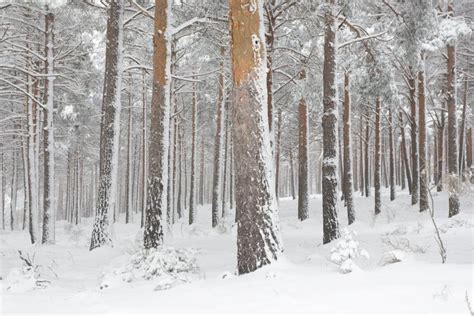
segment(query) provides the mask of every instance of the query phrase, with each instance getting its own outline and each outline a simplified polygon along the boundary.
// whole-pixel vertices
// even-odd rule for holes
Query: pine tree
[[[229,0],[232,45],[233,101],[233,142],[235,158],[236,196],[236,211],[238,215],[237,242],[237,261],[239,274],[251,272],[277,259],[281,251],[280,236],[276,201],[272,176],[272,158],[267,149],[270,148],[270,133],[267,113],[268,109],[266,79],[266,52],[263,19],[263,0],[253,1],[246,6],[242,5],[241,0]]]

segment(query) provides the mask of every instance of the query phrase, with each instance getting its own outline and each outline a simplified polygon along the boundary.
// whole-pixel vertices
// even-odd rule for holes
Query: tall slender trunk
[[[359,160],[360,164],[359,169],[360,174],[359,178],[360,184],[360,191],[362,197],[364,194],[364,186],[365,182],[364,173],[364,152],[363,147],[364,149],[363,143],[364,145],[363,136],[363,116],[361,112],[360,114],[360,123],[359,144],[359,151],[360,155]]]
[[[281,107],[278,108],[277,121],[277,132],[275,155],[276,170],[275,175],[275,187],[276,197],[278,200],[279,196],[280,184],[280,180],[281,148],[281,138],[282,112]]]
[[[365,165],[364,163],[365,173],[364,177],[365,183],[364,182],[365,187],[365,196],[368,197],[370,196],[370,165],[369,167],[370,159],[369,150],[370,140],[369,135],[370,137],[370,113],[369,109],[367,109],[366,114],[366,127],[365,132],[366,130],[365,143]]]
[[[465,168],[465,162],[466,162],[464,154],[464,142],[466,130],[465,126],[466,116],[467,103],[468,87],[468,83],[467,79],[465,80],[464,81],[464,85],[463,106],[461,120],[461,124],[459,132],[459,152],[458,156],[459,164],[459,174],[462,178],[465,175],[463,175]]]
[[[295,184],[294,168],[294,164],[293,153],[291,149],[290,149],[289,153],[290,159],[290,179],[289,177],[290,184],[290,188],[293,201],[294,200],[296,199]]]
[[[178,144],[179,148],[178,161],[178,169],[177,200],[177,212],[178,218],[182,218],[183,214],[182,197],[182,189],[183,167],[183,145],[182,126],[181,122],[178,126]]]
[[[428,162],[427,163],[426,143],[427,139],[426,130],[426,113],[425,90],[425,77],[424,70],[418,71],[418,97],[419,113],[418,111],[419,127],[419,176],[420,198],[420,212],[427,210],[429,209],[428,200],[428,172],[427,168]]]
[[[5,230],[5,186],[6,188],[5,181],[6,177],[5,177],[4,156],[3,148],[3,144],[0,144],[0,150],[1,148],[0,157],[0,208],[2,219],[2,230]]]
[[[54,171],[55,166],[54,137],[53,110],[54,112],[54,54],[53,50],[54,44],[53,30],[54,28],[54,13],[48,12],[45,17],[46,40],[45,43],[46,54],[45,65],[46,74],[45,81],[45,90],[44,94],[45,100],[45,107],[43,111],[44,118],[43,137],[44,144],[43,147],[44,174],[43,191],[43,220],[42,243],[55,243],[55,198],[54,187],[55,175]]]
[[[347,207],[348,223],[349,225],[353,223],[355,219],[355,212],[353,200],[352,172],[351,168],[352,166],[351,133],[351,107],[349,74],[346,71],[344,74],[344,100],[343,107],[344,105],[343,118],[343,168],[343,189],[345,201]]]
[[[298,111],[299,130],[298,137],[298,167],[299,165],[298,174],[298,219],[302,221],[307,219],[309,217],[308,206],[308,121],[306,101],[302,95],[299,102]],[[300,80],[304,82],[306,75],[304,69],[300,73]]]
[[[447,45],[447,74],[448,72],[447,81],[447,96],[448,118],[448,135],[447,140],[448,148],[448,158],[449,186],[449,218],[456,215],[460,212],[458,166],[457,129],[456,106],[456,60],[455,45]],[[453,16],[454,5],[452,0],[448,1],[448,15]]]
[[[375,210],[375,216],[381,212],[381,191],[380,193],[381,181],[380,177],[381,169],[381,163],[380,159],[381,151],[381,133],[380,129],[381,103],[380,97],[377,97],[376,101],[375,118],[375,146],[374,152],[375,150],[374,157],[374,180],[375,200],[374,204]]]
[[[390,199],[391,201],[395,200],[395,163],[394,150],[393,129],[393,122],[392,109],[390,106],[389,111],[389,158],[390,186]]]
[[[100,133],[100,155],[99,180],[97,198],[97,204],[94,224],[91,238],[90,251],[106,244],[112,244],[110,233],[110,227],[109,216],[115,213],[116,200],[119,147],[121,98],[122,74],[121,75],[123,55],[122,49],[123,39],[123,22],[124,0],[111,1],[108,9],[107,32],[104,90],[102,105],[101,132]]]
[[[13,231],[15,227],[16,210],[17,200],[17,182],[18,174],[17,157],[18,155],[15,147],[12,151],[12,177],[11,184],[10,205],[10,229]],[[16,147],[16,144],[14,139],[14,146]]]
[[[325,24],[324,62],[323,71],[323,99],[324,111],[322,119],[323,135],[323,151],[322,174],[322,195],[323,217],[323,243],[327,243],[339,237],[339,222],[337,216],[337,111],[336,70],[336,57],[337,43],[335,15],[335,0],[326,0],[327,7],[324,14]]]
[[[237,262],[239,274],[249,273],[277,259],[281,251],[277,204],[275,197],[275,189],[272,177],[273,167],[273,159],[268,149],[271,145],[268,117],[267,89],[265,80],[267,67],[266,60],[266,50],[263,20],[263,0],[255,0],[249,6],[244,6],[240,0],[229,0],[231,37],[232,42],[233,98],[233,134],[235,150],[236,186],[236,206],[238,215],[237,242]]]
[[[402,154],[404,163],[405,171],[407,179],[410,195],[413,189],[412,184],[412,180],[408,156],[408,152],[406,147],[405,126],[403,120],[403,114],[401,111],[399,114],[400,125],[401,133],[402,142],[401,140]]]
[[[473,138],[472,127],[471,127],[467,129],[466,136],[466,162],[467,170],[470,171],[472,166],[473,154]]]
[[[140,184],[141,192],[140,210],[141,214],[141,222],[140,227],[142,228],[144,227],[146,202],[147,196],[147,162],[146,158],[147,154],[147,115],[146,96],[145,73],[143,73],[142,82],[142,136],[141,164],[141,186]]]
[[[219,209],[221,205],[221,192],[222,149],[223,127],[223,115],[225,103],[224,96],[225,91],[224,80],[224,55],[225,49],[222,45],[220,49],[221,53],[221,58],[219,80],[218,95],[216,107],[217,108],[215,141],[214,152],[214,160],[212,202],[212,227],[217,227],[219,216],[223,211]]]
[[[133,124],[132,111],[132,103],[131,82],[130,85],[130,90],[128,93],[129,100],[128,105],[128,119],[127,142],[127,153],[126,164],[125,187],[125,222],[126,224],[130,223],[131,219],[131,210],[133,201],[132,200],[132,181],[133,183],[132,174],[132,128]]]
[[[223,175],[222,188],[222,219],[225,220],[228,215],[228,211],[226,207],[226,199],[228,177],[228,169],[229,162],[228,164],[229,150],[229,120],[228,113],[229,111],[228,106],[228,102],[224,107],[224,113],[223,115],[225,124],[224,135],[225,139],[224,146]]]
[[[416,82],[415,75],[412,73],[410,78],[408,80],[409,84],[410,102],[411,118],[410,116],[411,148],[412,186],[411,195],[411,204],[413,205],[418,203],[419,189],[419,172],[418,163],[419,161],[418,156],[417,133],[418,135],[416,116],[417,118],[416,103]]]
[[[196,166],[196,134],[197,122],[196,124],[197,116],[197,109],[196,90],[194,87],[192,102],[192,133],[191,142],[192,140],[191,148],[191,158],[190,185],[189,208],[189,212],[188,221],[189,225],[193,224],[195,220],[195,185],[196,179],[195,175],[196,171],[195,172]],[[200,149],[204,152],[204,147]]]

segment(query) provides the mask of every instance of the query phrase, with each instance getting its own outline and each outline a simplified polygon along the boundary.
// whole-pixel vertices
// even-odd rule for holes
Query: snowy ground
[[[180,248],[191,248],[195,251],[199,270],[185,282],[175,285],[171,289],[155,291],[157,280],[110,283],[109,287],[100,290],[103,274],[122,266],[138,248],[142,234],[137,225],[115,224],[115,247],[88,252],[91,222],[85,220],[78,229],[71,230],[71,226],[63,222],[57,224],[56,246],[31,246],[26,232],[1,232],[0,270],[2,292],[0,304],[2,313],[82,313],[201,312],[234,313],[285,312],[432,313],[468,313],[465,292],[473,302],[473,207],[472,193],[466,193],[461,197],[462,213],[451,220],[447,218],[447,195],[434,193],[436,218],[447,250],[447,263],[442,265],[431,219],[427,213],[419,214],[417,206],[411,207],[407,193],[400,193],[395,202],[389,202],[387,192],[383,192],[383,211],[377,218],[373,217],[373,198],[363,198],[356,193],[357,222],[350,228],[358,232],[356,239],[371,256],[368,260],[362,258],[356,262],[361,269],[348,274],[340,273],[338,267],[330,261],[331,249],[337,242],[322,246],[321,196],[313,196],[310,201],[310,219],[302,223],[297,220],[296,201],[285,199],[280,200],[280,214],[285,251],[284,256],[279,262],[247,275],[235,276],[236,258],[236,234],[234,229],[229,233],[210,229],[210,206],[198,208],[198,223],[190,229],[184,221],[175,225],[172,239],[167,240],[168,244]],[[52,282],[46,289],[33,289],[26,281],[19,282],[17,273],[22,266],[17,250],[34,257],[42,277]],[[395,248],[402,250],[403,261],[382,266],[384,253]],[[342,210],[339,215],[342,228],[347,224],[347,216]]]

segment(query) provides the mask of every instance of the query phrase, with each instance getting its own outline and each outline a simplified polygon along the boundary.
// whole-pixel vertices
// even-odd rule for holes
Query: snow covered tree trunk
[[[429,209],[428,192],[428,172],[427,167],[428,163],[427,158],[427,152],[426,144],[427,140],[426,129],[426,112],[425,89],[425,77],[424,70],[418,71],[418,103],[419,109],[418,113],[419,137],[419,177],[420,199],[420,212],[422,212]]]
[[[171,42],[168,28],[170,27],[171,13],[171,1],[165,0],[157,0],[155,4],[154,41],[153,64],[153,91],[151,107],[151,122],[149,148],[149,161],[148,184],[146,214],[144,236],[144,246],[146,249],[155,248],[161,245],[163,241],[163,224],[167,221],[165,220],[167,205],[167,191],[166,189],[168,174],[169,127],[170,107],[171,53]]]
[[[327,243],[340,237],[339,224],[337,216],[337,116],[336,64],[336,54],[337,46],[335,13],[335,0],[325,0],[326,5],[324,15],[325,24],[324,29],[325,34],[324,51],[323,82],[323,104],[324,110],[322,119],[323,137],[322,186],[323,228],[323,243]]]
[[[190,189],[189,204],[189,209],[188,222],[190,226],[194,223],[195,211],[195,187],[196,179],[195,175],[196,171],[195,172],[196,166],[196,136],[197,122],[196,124],[197,116],[197,111],[196,89],[194,88],[192,100],[192,120],[191,153]]]
[[[402,153],[407,181],[410,194],[413,188],[412,187],[412,180],[409,162],[408,155],[407,147],[406,146],[405,127],[403,119],[403,113],[404,112],[400,111],[399,115],[401,134],[401,141]]]
[[[203,133],[201,136],[201,143],[200,147],[201,151],[200,163],[199,180],[199,189],[198,194],[199,200],[198,198],[199,205],[204,205],[205,187],[205,160],[204,156],[205,152],[204,148],[205,146],[205,141]],[[196,110],[196,122],[197,120],[197,108]],[[196,128],[197,130],[197,126],[196,124]]]
[[[213,189],[212,194],[212,227],[217,227],[219,216],[222,212],[220,209],[221,203],[221,187],[222,153],[223,115],[225,103],[224,96],[224,59],[223,61],[224,53],[224,47],[221,47],[221,58],[222,56],[220,67],[219,80],[218,95],[216,107],[216,129],[214,151]]]
[[[352,171],[351,169],[352,165],[351,134],[351,116],[350,89],[349,76],[346,71],[344,74],[344,104],[343,119],[344,123],[343,128],[343,189],[346,206],[347,206],[348,222],[349,225],[353,223],[355,219],[355,213],[353,199]]]
[[[237,258],[239,274],[251,272],[277,259],[281,250],[279,222],[274,183],[272,178],[273,166],[273,160],[271,155],[266,78],[266,50],[263,19],[263,1],[259,0],[248,2],[244,5],[241,0],[229,0],[230,12],[230,23],[232,43],[233,101],[233,134],[235,150],[236,206],[238,217],[237,244],[238,253]]]
[[[447,145],[448,155],[449,189],[448,187],[449,197],[449,218],[456,215],[460,212],[458,173],[457,125],[456,104],[456,59],[455,44],[451,45],[447,45],[447,97],[448,119],[448,126]],[[448,4],[448,14],[453,16],[453,4],[450,0]]]
[[[309,217],[308,206],[308,135],[308,120],[306,102],[303,95],[299,101],[298,112],[299,123],[298,144],[298,165],[299,169],[298,174],[298,219],[302,221],[307,219]],[[305,80],[306,75],[304,70],[301,70],[300,77],[301,81]]]
[[[132,95],[130,90],[129,92],[128,112],[127,145],[126,170],[125,181],[125,189],[126,191],[125,196],[126,200],[125,209],[126,214],[125,219],[126,224],[130,223],[131,219],[131,215],[132,201],[132,180],[131,176],[132,170],[132,161],[131,163],[132,155],[132,129],[133,125],[132,112]]]
[[[408,81],[409,85],[410,105],[410,109],[411,113],[410,122],[411,149],[411,169],[412,173],[411,200],[411,204],[414,205],[418,203],[419,189],[419,172],[418,161],[419,163],[418,154],[417,135],[418,133],[417,128],[417,123],[416,116],[417,118],[416,103],[416,81],[415,76],[412,72]]]
[[[141,193],[140,209],[141,215],[141,222],[140,227],[143,228],[145,219],[145,211],[147,195],[147,162],[146,158],[147,154],[147,117],[146,94],[145,75],[143,72],[142,87],[142,136],[141,163],[141,183],[140,187]]]
[[[389,179],[390,184],[390,199],[391,201],[395,200],[395,159],[393,133],[393,122],[392,109],[390,106],[389,111],[389,164],[389,170],[390,176],[389,174],[390,180]]]
[[[275,148],[276,146],[275,153],[275,160],[276,166],[275,171],[276,169],[275,176],[275,188],[276,196],[277,200],[279,198],[280,184],[280,176],[281,154],[281,138],[282,112],[281,107],[278,108],[277,117],[277,134]]]
[[[34,102],[32,98],[28,98],[27,107],[27,130],[28,134],[27,141],[27,170],[26,170],[28,182],[28,194],[30,203],[29,208],[29,230],[31,243],[33,244],[38,241],[39,236],[38,207],[38,195],[37,188],[38,190],[37,180],[36,165],[37,163],[35,154],[36,140],[35,129],[33,117],[36,114],[33,112]],[[35,83],[31,83],[33,96],[35,94],[35,86],[37,86],[37,79]],[[30,76],[28,80],[31,80]]]
[[[472,127],[471,127],[467,129],[466,136],[466,164],[468,172],[470,170],[472,166],[473,154],[473,140]]]
[[[289,171],[290,171],[289,178],[289,184],[292,197],[293,200],[297,199],[296,198],[295,179],[294,170],[294,166],[293,151],[291,148],[289,151],[290,162]]]
[[[229,150],[229,122],[228,111],[229,113],[228,102],[224,107],[224,114],[223,114],[225,125],[225,130],[224,135],[225,139],[224,146],[223,175],[222,196],[222,218],[225,222],[228,212],[226,205],[228,184],[228,170],[229,162],[228,164]]]
[[[381,212],[381,191],[380,193],[381,181],[380,177],[381,169],[381,161],[380,157],[381,153],[381,129],[380,131],[381,101],[379,96],[376,100],[375,119],[375,138],[374,169],[374,187],[375,195],[374,193],[375,199],[374,205],[375,211],[375,216]]]
[[[13,231],[15,227],[16,212],[17,198],[17,179],[18,177],[17,172],[18,174],[17,158],[18,154],[17,153],[17,149],[13,147],[12,154],[12,173],[10,201],[10,229]],[[16,148],[15,140],[16,137],[14,136],[13,146],[15,146]]]
[[[45,107],[43,111],[44,118],[43,135],[43,151],[44,171],[43,194],[43,220],[42,243],[55,243],[55,201],[54,184],[55,176],[54,172],[55,165],[54,154],[55,156],[54,145],[54,126],[53,122],[54,106],[54,54],[53,50],[54,44],[53,40],[54,16],[52,12],[48,12],[45,17],[46,40],[45,42],[46,56],[45,67],[46,73],[44,98],[45,96]]]
[[[94,224],[91,239],[90,250],[108,244],[112,244],[110,233],[110,227],[109,216],[113,215],[116,204],[116,200],[119,145],[122,74],[123,47],[123,22],[124,0],[111,1],[108,9],[106,57],[105,66],[105,74],[103,94],[100,140],[100,156],[99,179],[97,199],[97,205]]]
[[[465,125],[466,119],[466,111],[468,104],[467,98],[468,92],[468,81],[464,79],[464,86],[463,105],[461,117],[461,124],[459,132],[459,152],[458,156],[459,170],[459,175],[463,178],[464,178],[465,164],[466,161],[464,155],[464,143],[466,128],[465,129],[466,123]]]
[[[183,143],[182,128],[181,123],[177,126],[179,127],[178,132],[178,144],[179,148],[178,161],[178,174],[177,195],[177,212],[178,218],[182,218],[183,214],[182,197],[182,189],[183,167]]]
[[[370,196],[370,164],[369,166],[370,161],[369,150],[370,140],[369,135],[370,137],[370,112],[368,108],[366,112],[366,113],[365,144],[365,152],[364,156],[365,160],[364,167],[364,173],[365,171],[364,178],[365,196],[368,197]]]

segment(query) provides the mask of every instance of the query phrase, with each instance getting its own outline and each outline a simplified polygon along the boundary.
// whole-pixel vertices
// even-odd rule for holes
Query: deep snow
[[[447,250],[447,263],[442,265],[428,213],[419,214],[417,206],[410,206],[410,198],[406,192],[399,193],[394,203],[388,200],[388,190],[382,190],[382,212],[377,218],[373,217],[373,196],[366,198],[355,192],[356,222],[349,228],[359,233],[353,237],[370,255],[370,259],[360,258],[355,260],[359,268],[348,274],[342,274],[337,265],[330,260],[332,248],[336,247],[337,241],[322,246],[321,196],[312,196],[309,203],[310,219],[304,222],[297,220],[297,202],[287,199],[280,199],[281,227],[285,252],[278,262],[247,275],[236,276],[236,228],[227,234],[220,229],[211,229],[211,217],[210,204],[197,208],[197,223],[190,228],[185,219],[174,225],[172,238],[167,237],[166,244],[177,248],[188,248],[196,257],[199,269],[183,282],[176,283],[169,289],[156,291],[159,280],[134,280],[130,282],[112,282],[109,287],[100,289],[104,275],[121,267],[138,251],[142,236],[138,224],[116,224],[114,228],[115,243],[113,248],[107,247],[90,252],[88,249],[93,220],[83,220],[80,226],[74,227],[64,222],[57,222],[56,245],[29,245],[29,238],[26,231],[2,231],[0,235],[1,284],[2,292],[0,304],[2,313],[74,313],[205,312],[254,312],[310,312],[453,313],[468,313],[466,291],[472,304],[473,290],[473,210],[472,191],[461,196],[462,213],[451,219],[447,218],[447,193],[434,193],[436,219]],[[32,289],[31,282],[17,283],[22,267],[17,250],[35,257],[41,277],[52,282],[46,289]],[[339,218],[342,229],[347,223],[347,215],[341,203]],[[391,265],[386,262],[402,260]],[[139,222],[138,213],[134,218]]]

